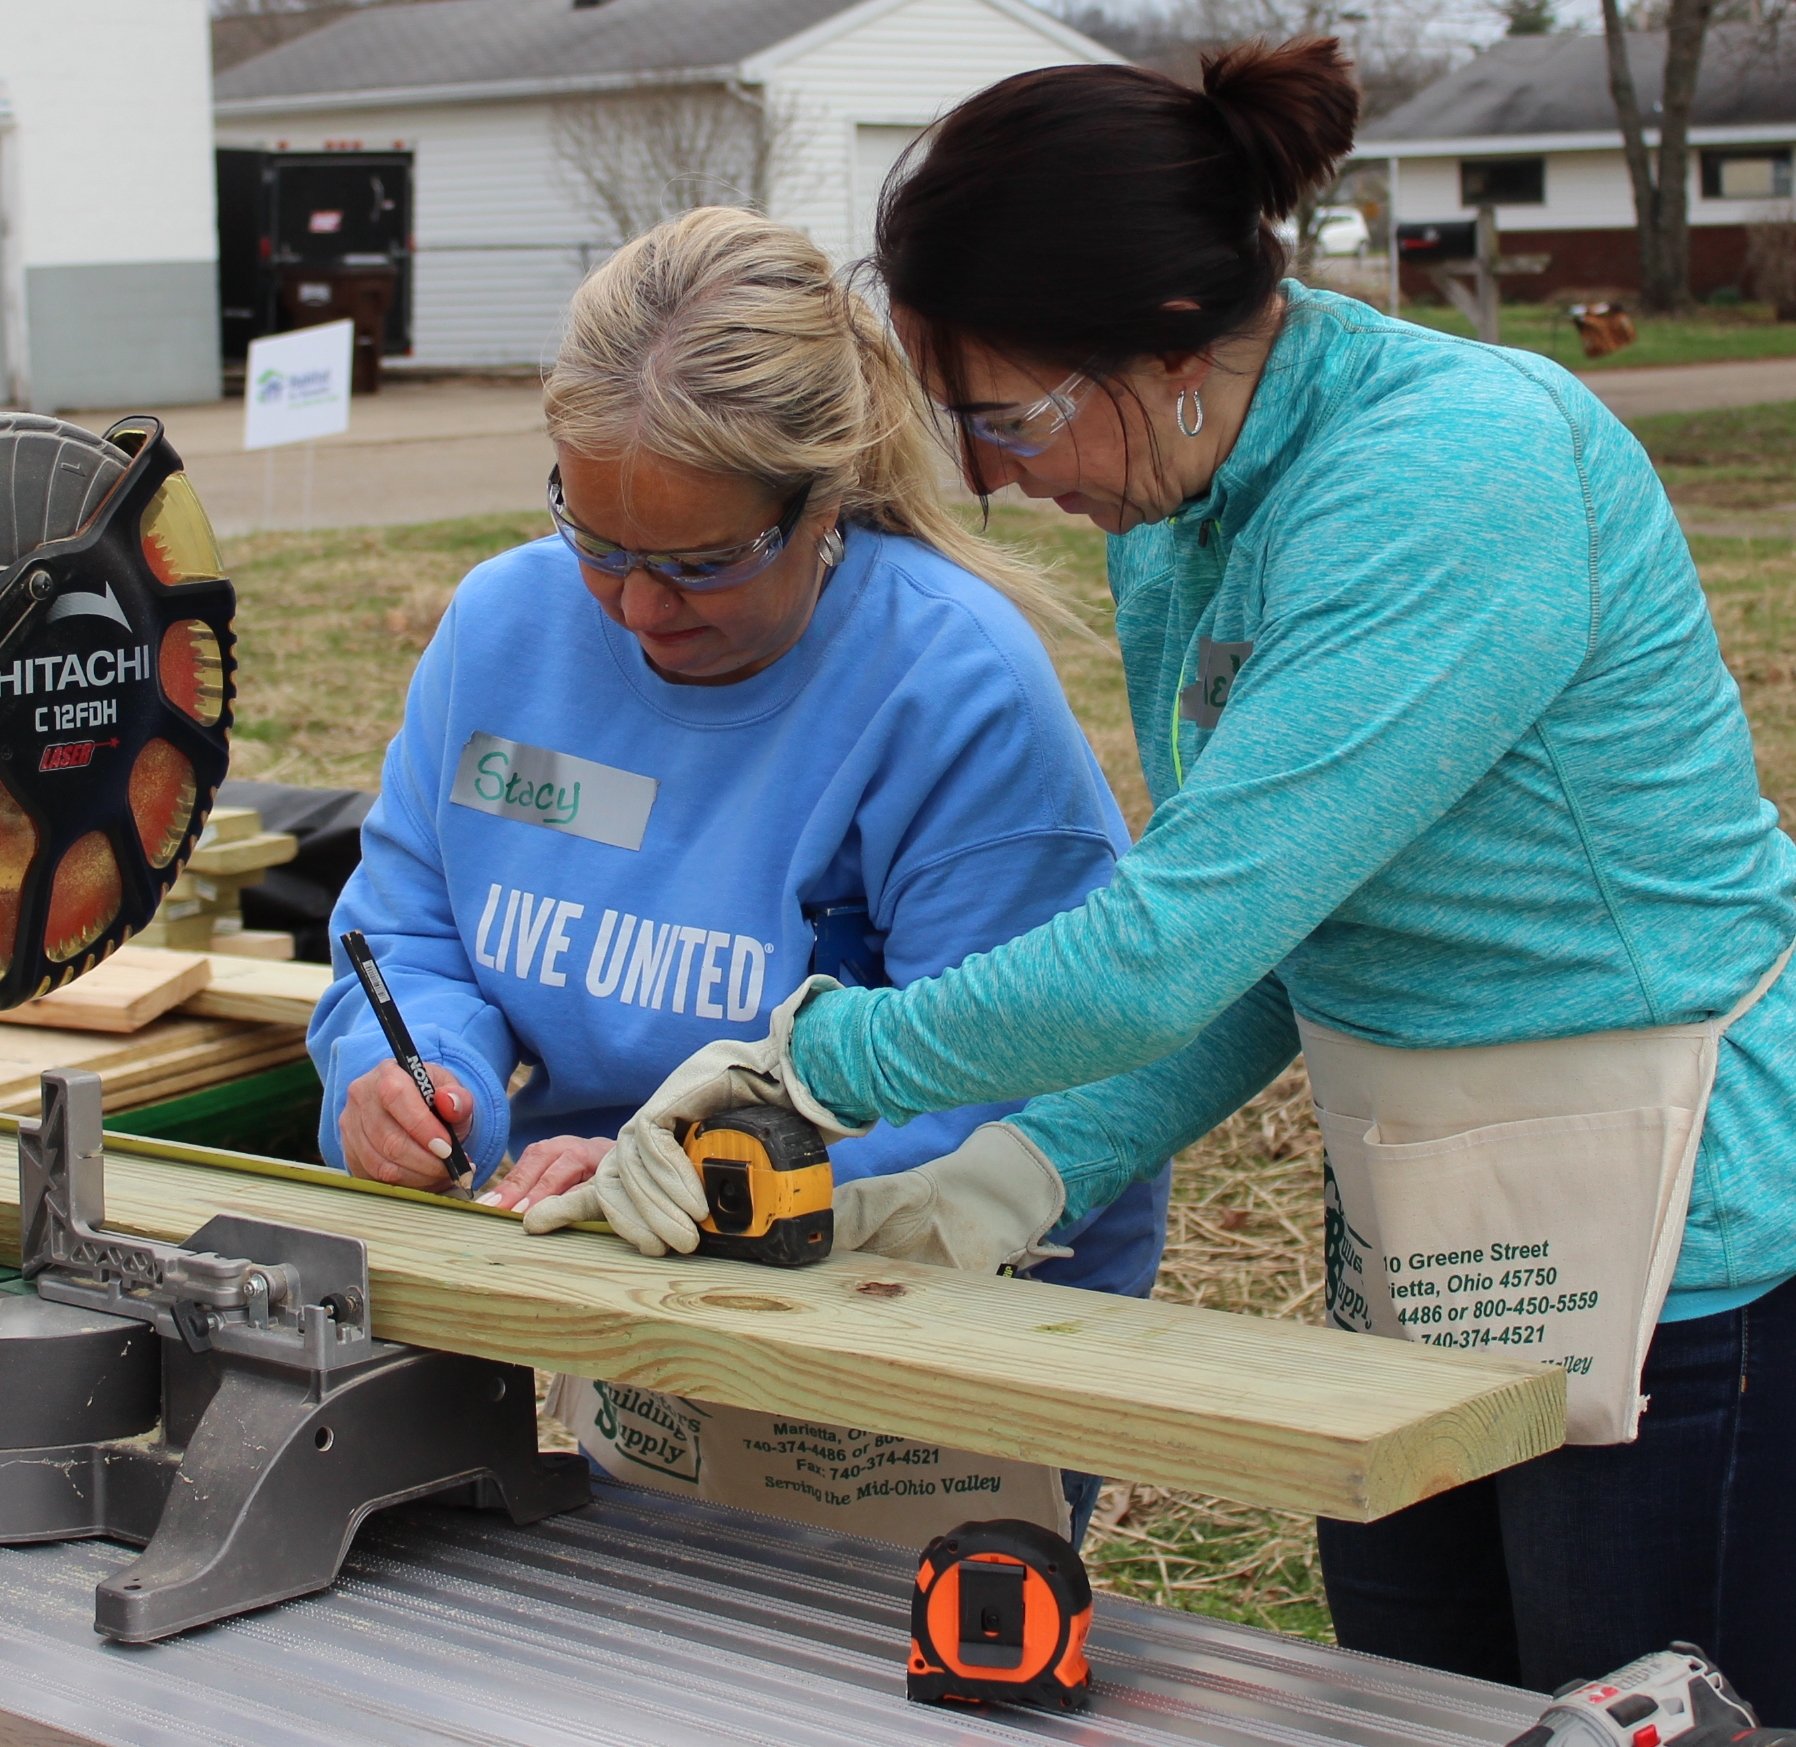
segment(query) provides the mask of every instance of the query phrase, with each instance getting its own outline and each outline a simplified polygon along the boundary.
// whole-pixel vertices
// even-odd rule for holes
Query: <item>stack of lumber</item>
[[[38,1077],[46,1067],[85,1068],[100,1074],[109,1114],[234,1079],[302,1057],[306,1024],[331,979],[328,966],[260,960],[228,954],[181,953],[131,944],[68,986],[0,1014],[0,1112],[31,1113],[38,1107]]]
[[[154,919],[135,938],[142,945],[203,952],[226,953],[262,958],[292,959],[295,945],[290,934],[244,928],[241,912],[241,890],[260,882],[269,868],[291,861],[298,852],[297,839],[290,834],[263,831],[259,814],[252,808],[216,807],[185,867],[168,892]]]
[[[366,1243],[376,1336],[693,1396],[706,1400],[1220,1495],[1237,1501],[1365,1521],[1554,1448],[1563,1440],[1564,1373],[1556,1367],[1013,1279],[987,1278],[849,1253],[794,1272],[701,1257],[643,1258],[613,1236],[573,1231],[532,1239],[498,1209],[349,1192],[334,1172],[307,1183],[239,1174],[229,1153],[171,1159],[152,1142],[107,1142],[105,1217],[109,1229],[178,1242],[224,1210],[358,1238]],[[14,1141],[0,1134],[0,1265],[15,1260],[19,1238]]]
[[[0,1032],[0,1113],[35,1116],[40,1106],[40,1075],[48,1068],[83,1068],[101,1076],[105,1109],[109,1115],[220,1084],[301,1058],[305,1054],[304,1029],[293,1025],[246,1025],[234,1021],[196,1019],[170,1014],[127,1036],[12,1023]]]

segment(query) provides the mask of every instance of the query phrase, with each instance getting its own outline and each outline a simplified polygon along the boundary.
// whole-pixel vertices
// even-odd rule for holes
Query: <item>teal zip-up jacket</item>
[[[945,1106],[1042,1093],[1015,1120],[1062,1172],[1076,1217],[1214,1126],[1285,1066],[1298,1048],[1292,1014],[1397,1048],[1480,1045],[1699,1021],[1727,1011],[1796,935],[1796,850],[1759,793],[1749,731],[1680,528],[1647,457],[1626,429],[1570,374],[1540,357],[1464,342],[1288,282],[1286,316],[1239,437],[1204,498],[1110,543],[1110,575],[1136,733],[1155,811],[1110,885],[1048,924],[909,989],[835,993],[807,1005],[794,1032],[794,1062],[809,1088],[842,1116],[900,1121]],[[1769,1284],[1796,1273],[1796,973],[1727,1034],[1674,1287],[1691,1315],[1700,1295]]]

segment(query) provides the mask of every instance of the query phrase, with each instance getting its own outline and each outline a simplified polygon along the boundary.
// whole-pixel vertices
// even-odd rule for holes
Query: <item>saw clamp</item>
[[[42,1118],[19,1125],[22,1291],[0,1291],[0,1545],[103,1536],[143,1547],[141,1555],[97,1587],[95,1629],[119,1642],[143,1642],[330,1586],[359,1524],[375,1509],[441,1493],[437,1502],[505,1509],[520,1524],[587,1504],[591,1485],[583,1457],[538,1454],[533,1375],[527,1368],[374,1339],[365,1246],[357,1239],[223,1213],[178,1245],[105,1230],[100,1079],[89,1072],[44,1073]]]

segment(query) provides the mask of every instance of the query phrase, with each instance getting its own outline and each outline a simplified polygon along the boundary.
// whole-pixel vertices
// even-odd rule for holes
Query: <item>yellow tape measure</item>
[[[108,1128],[103,1136],[106,1153],[200,1167],[395,1200],[520,1222],[523,1216],[515,1210],[458,1199],[428,1191],[353,1176],[327,1168],[119,1133]],[[581,1221],[566,1228],[609,1235],[612,1228],[603,1221]],[[0,1133],[17,1134],[20,1116],[0,1114]]]

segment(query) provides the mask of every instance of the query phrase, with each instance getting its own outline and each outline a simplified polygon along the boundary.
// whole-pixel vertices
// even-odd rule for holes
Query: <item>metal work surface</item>
[[[1024,1712],[974,1714],[909,1705],[903,1697],[913,1559],[896,1549],[630,1489],[601,1487],[591,1508],[521,1530],[489,1514],[414,1507],[377,1516],[362,1530],[333,1591],[144,1647],[107,1644],[92,1632],[93,1586],[121,1561],[120,1548],[100,1541],[0,1550],[0,1743],[111,1743],[123,1747],[418,1747],[426,1742],[498,1747],[969,1747],[1028,1738],[1093,1747],[1320,1747],[1446,1747],[1507,1741],[1539,1716],[1544,1698],[1100,1596],[1089,1649],[1095,1679],[1092,1712],[1079,1718]]]

